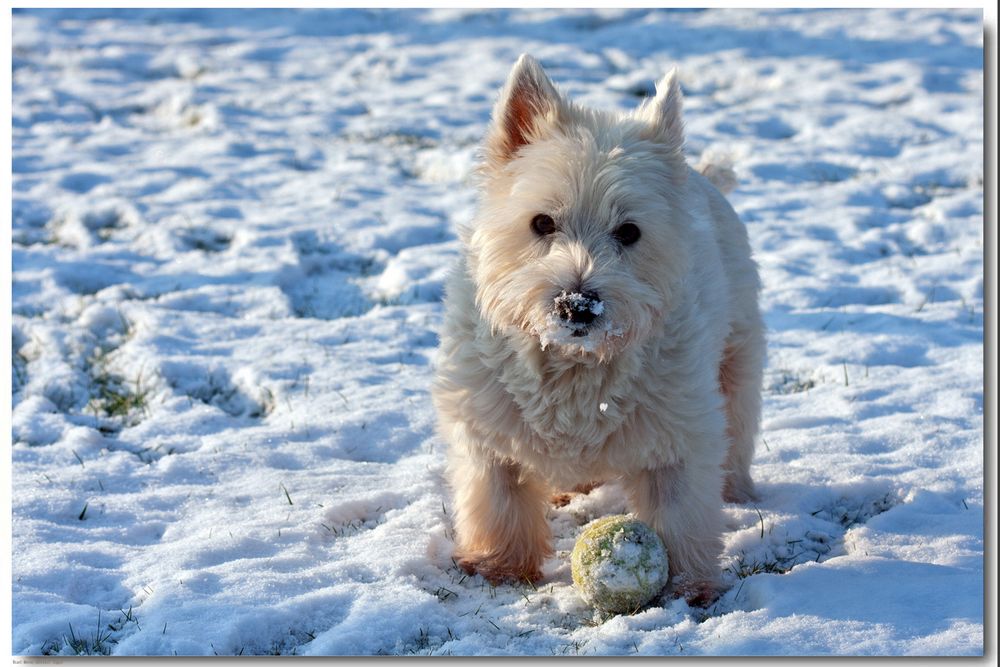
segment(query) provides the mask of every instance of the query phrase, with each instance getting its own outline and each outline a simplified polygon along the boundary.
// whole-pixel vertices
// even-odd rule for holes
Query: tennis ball
[[[624,614],[633,613],[656,597],[668,581],[668,559],[666,550],[659,536],[645,524],[631,515],[613,515],[594,520],[586,526],[577,540],[571,555],[571,570],[574,583],[583,600],[599,611],[608,614]]]

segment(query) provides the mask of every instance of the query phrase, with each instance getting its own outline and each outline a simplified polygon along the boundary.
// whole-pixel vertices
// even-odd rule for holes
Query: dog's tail
[[[694,169],[705,177],[719,190],[724,194],[728,194],[737,187],[738,181],[732,165],[732,157],[707,150],[701,157]]]

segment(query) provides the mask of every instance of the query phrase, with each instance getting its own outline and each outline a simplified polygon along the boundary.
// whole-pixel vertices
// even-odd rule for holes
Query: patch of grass
[[[353,519],[343,523],[337,524],[331,526],[321,522],[320,526],[330,533],[337,537],[343,537],[357,534],[363,531],[375,528],[385,523],[386,519],[383,513],[375,518],[365,519]]]
[[[445,587],[441,586],[434,591],[434,593],[441,602],[443,602],[451,598],[457,598],[459,597],[457,593]]]
[[[122,211],[113,208],[108,210],[98,211],[91,211],[84,215],[82,221],[85,227],[96,234],[101,241],[106,241],[110,239],[116,230],[123,229],[127,224]]]
[[[551,650],[552,655],[580,655],[584,647],[583,643],[576,641],[572,641],[572,642],[565,644]]]
[[[761,560],[749,560],[745,553],[742,552],[733,564],[729,566],[728,570],[740,579],[744,579],[753,575],[763,573],[784,574],[788,572],[795,563],[794,558],[788,559],[784,559],[774,556]]]
[[[811,516],[822,518],[837,523],[845,529],[865,523],[871,518],[888,510],[899,504],[901,500],[897,492],[890,491],[877,496],[866,498],[841,498],[828,506],[811,512]]]
[[[256,418],[261,418],[269,415],[273,412],[276,403],[274,395],[268,387],[260,386],[260,401],[252,401],[253,405],[249,412],[249,416]]]
[[[220,252],[228,248],[232,242],[232,238],[228,235],[218,231],[203,227],[193,226],[186,230],[182,238],[186,246],[190,249],[208,253]]]
[[[95,629],[91,632],[73,627],[72,623],[68,623],[68,633],[58,638],[44,642],[40,651],[42,655],[70,655],[85,656],[110,655],[121,637],[128,629],[130,625],[134,625],[137,630],[142,630],[131,606],[127,611],[121,610],[116,620],[104,623],[105,618],[99,609]]]
[[[443,646],[444,642],[440,638],[431,636],[428,629],[420,627],[416,638],[405,644],[397,643],[392,652],[388,651],[383,648],[378,649],[374,655],[386,656],[395,655],[419,655],[428,656],[435,655],[435,652]],[[450,655],[450,651],[446,651],[436,655]],[[449,637],[454,638],[449,628]]]
[[[141,375],[136,378],[131,388],[120,376],[107,374],[95,377],[94,392],[90,404],[95,413],[112,418],[117,418],[127,425],[135,425],[139,420],[139,416],[146,416],[148,412],[148,396],[150,390],[142,385]]]
[[[276,641],[272,643],[267,655],[277,656],[286,655],[296,655],[296,647],[292,647],[290,650],[286,650],[284,646]]]
[[[107,355],[99,353],[89,360],[92,381],[91,390],[91,397],[87,407],[97,416],[118,420],[122,426],[134,426],[144,417],[148,415],[148,400],[151,390],[148,386],[144,386],[141,370],[133,381],[127,381],[122,376],[110,371],[107,366]]]
[[[276,402],[273,393],[266,387],[261,386],[258,391],[259,399],[254,399],[234,384],[226,371],[219,369],[208,372],[207,382],[187,391],[190,400],[198,400],[207,405],[215,407],[233,417],[248,416],[254,418],[260,418],[269,415],[274,409]]]
[[[837,541],[835,537],[819,531],[808,530],[800,539],[786,539],[784,546],[769,548],[763,553],[750,558],[743,550],[726,569],[741,580],[756,574],[784,574],[799,564],[812,561],[819,562],[829,557]]]
[[[806,378],[793,371],[783,369],[778,371],[775,378],[771,383],[768,388],[772,393],[783,394],[789,394],[805,392],[815,387],[817,383],[811,378]]]
[[[28,359],[19,351],[12,354],[12,392],[16,393],[27,384],[28,380],[28,370],[27,372]]]

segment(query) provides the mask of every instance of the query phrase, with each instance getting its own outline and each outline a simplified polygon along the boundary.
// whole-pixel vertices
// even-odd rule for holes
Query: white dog
[[[755,496],[749,471],[759,419],[764,337],[758,306],[759,279],[743,225],[718,189],[703,174],[688,167],[684,158],[680,87],[674,71],[659,81],[656,95],[630,113],[606,113],[579,107],[561,97],[536,61],[524,54],[514,67],[496,105],[484,147],[481,200],[476,218],[461,232],[462,258],[448,285],[437,380],[432,392],[442,435],[450,446],[448,475],[455,494],[456,559],[463,568],[492,580],[540,580],[542,561],[553,552],[545,513],[551,490],[615,479],[626,489],[631,510],[659,533],[667,547],[675,590],[702,604],[719,590],[723,500],[743,502]],[[710,166],[701,170],[721,186],[732,178],[729,170]]]

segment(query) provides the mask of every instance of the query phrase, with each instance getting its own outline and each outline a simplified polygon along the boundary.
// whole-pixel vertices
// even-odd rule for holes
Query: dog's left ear
[[[552,124],[557,122],[564,102],[538,62],[528,54],[522,54],[512,69],[493,112],[492,123],[486,138],[486,151],[489,162],[495,165],[501,165],[511,160],[520,148],[539,139]]]
[[[684,140],[682,116],[682,96],[676,67],[665,75],[656,85],[656,93],[654,97],[643,102],[635,113],[638,118],[646,123],[649,128],[644,137],[666,145],[672,150],[681,152]]]

